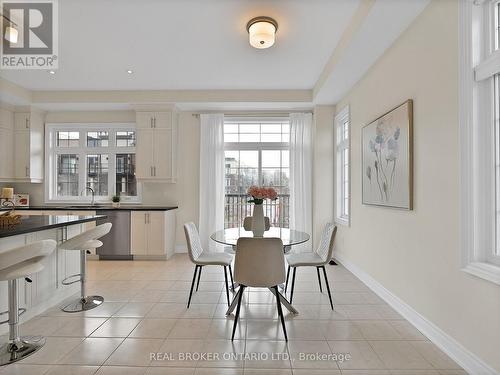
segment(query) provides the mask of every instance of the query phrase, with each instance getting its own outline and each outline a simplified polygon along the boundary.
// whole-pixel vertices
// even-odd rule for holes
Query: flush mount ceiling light
[[[5,32],[4,37],[9,42],[14,44],[18,42],[18,30],[14,27],[18,25],[16,24],[6,16],[2,14],[0,14],[6,21],[10,23],[10,25],[5,28]]]
[[[129,69],[127,71],[128,74],[133,74],[133,70]]]
[[[263,49],[271,47],[275,42],[275,35],[278,28],[278,23],[273,19],[269,17],[264,16],[260,16],[252,19],[247,23],[247,30],[249,34],[249,42],[252,47],[259,49]]]
[[[53,70],[49,70],[49,72],[48,70],[49,74],[54,75],[57,73]]]

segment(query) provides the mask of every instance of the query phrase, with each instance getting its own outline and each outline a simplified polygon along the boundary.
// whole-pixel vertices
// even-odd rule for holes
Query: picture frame
[[[401,104],[380,116],[362,128],[362,204],[408,210],[413,210],[413,100],[409,99]]]

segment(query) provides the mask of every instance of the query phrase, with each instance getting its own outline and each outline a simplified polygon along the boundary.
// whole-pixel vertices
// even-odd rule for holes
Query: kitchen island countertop
[[[63,227],[78,224],[95,221],[107,217],[104,215],[92,215],[86,216],[64,215],[39,215],[35,216],[22,216],[21,223],[11,227],[0,227],[0,238],[2,238],[35,232]]]

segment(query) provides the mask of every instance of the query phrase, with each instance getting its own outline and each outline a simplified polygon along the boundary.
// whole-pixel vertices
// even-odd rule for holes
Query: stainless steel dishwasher
[[[100,238],[103,243],[102,247],[96,249],[96,252],[99,256],[99,260],[132,260],[130,238],[131,215],[129,210],[99,210],[98,214],[106,215],[107,219],[98,220],[97,225],[107,222],[111,222],[113,225],[111,231],[106,235]]]

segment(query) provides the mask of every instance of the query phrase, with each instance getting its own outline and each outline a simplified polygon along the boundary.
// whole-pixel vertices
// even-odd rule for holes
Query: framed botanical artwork
[[[413,151],[412,147],[413,139],[413,100],[408,100],[362,128],[362,203],[365,204],[412,210],[413,206]]]

